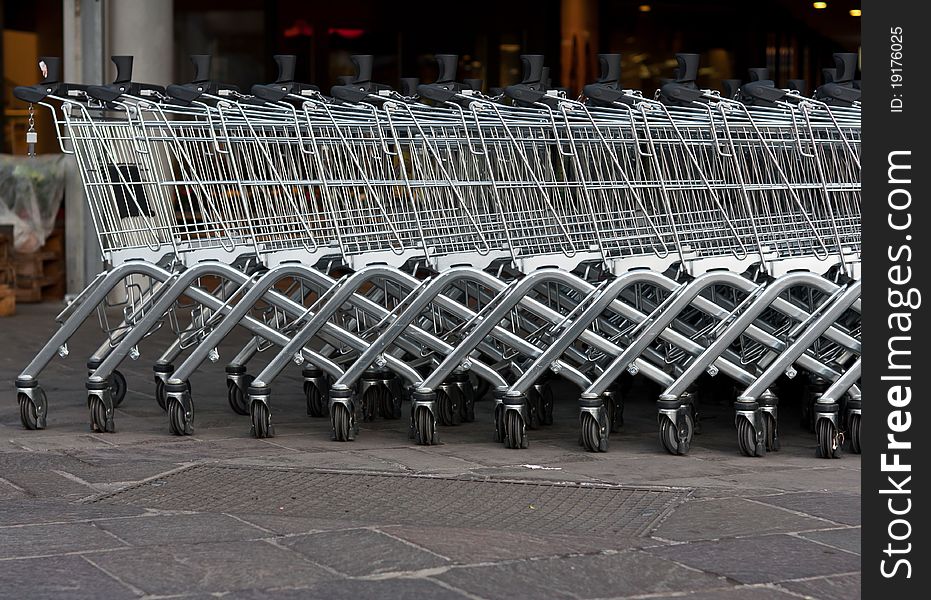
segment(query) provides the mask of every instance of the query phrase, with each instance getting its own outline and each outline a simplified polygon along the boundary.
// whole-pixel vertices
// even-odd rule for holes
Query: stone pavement
[[[612,436],[608,453],[591,455],[577,445],[575,392],[566,388],[557,398],[556,425],[530,432],[530,449],[512,452],[490,441],[490,402],[476,404],[477,422],[440,430],[443,446],[419,447],[409,442],[403,420],[366,423],[355,443],[330,442],[327,421],[306,417],[296,368],[274,385],[276,438],[252,440],[246,418],[235,416],[227,407],[223,365],[238,349],[233,342],[220,349],[222,360],[204,366],[193,380],[196,435],[181,439],[168,434],[167,418],[154,401],[151,365],[168,339],[158,334],[142,345],[143,358],[123,365],[130,391],[116,416],[117,433],[101,435],[89,432],[84,389],[84,361],[102,337],[90,321],[70,345],[70,357],[55,360],[40,378],[50,401],[49,427],[43,431],[22,430],[11,382],[51,333],[57,305],[24,306],[14,318],[0,319],[0,378],[8,390],[0,407],[0,598],[436,598],[529,598],[850,599],[859,597],[860,543],[860,457],[848,454],[831,462],[815,458],[814,436],[802,430],[787,398],[779,416],[784,449],[755,460],[738,455],[732,412],[725,406],[705,406],[704,429],[687,457],[668,456],[658,445],[653,404],[639,387],[628,402],[624,430]]]

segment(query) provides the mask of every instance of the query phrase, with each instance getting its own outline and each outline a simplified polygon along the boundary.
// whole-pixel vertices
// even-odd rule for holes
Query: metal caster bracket
[[[39,385],[37,380],[33,379],[23,379],[17,378],[16,383],[17,398],[21,395],[26,397],[32,404],[35,408],[35,428],[40,430],[47,428],[47,417],[48,407],[46,395],[43,389]]]

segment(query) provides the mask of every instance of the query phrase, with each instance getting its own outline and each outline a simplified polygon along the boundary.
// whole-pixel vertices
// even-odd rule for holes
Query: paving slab
[[[772,533],[785,533],[825,527],[828,523],[819,519],[812,518],[738,498],[710,500],[692,500],[679,507],[654,529],[653,535],[659,538],[680,541],[704,540],[747,535],[760,535]]]
[[[113,448],[112,444],[100,438],[90,434],[69,435],[22,435],[24,431],[20,430],[17,435],[8,439],[10,444],[31,451],[42,451]]]
[[[339,529],[358,528],[362,526],[371,525],[374,519],[368,519],[364,521],[329,519],[276,514],[235,513],[234,516],[254,526],[267,531],[272,535],[285,535],[309,533]]]
[[[22,500],[12,500],[0,501],[0,527],[13,525],[88,521],[97,518],[127,517],[140,515],[146,513],[145,509],[131,506],[110,505],[106,506],[71,502],[61,499],[39,499],[29,498]]]
[[[649,538],[639,537],[606,535],[602,537],[550,534],[544,529],[537,533],[533,533],[476,528],[390,526],[378,528],[395,536],[437,553],[461,564],[598,552],[605,550],[617,550],[647,546],[656,546],[664,543]]]
[[[0,478],[0,501],[7,500],[25,498],[29,497],[29,495],[26,491],[15,484],[1,477]]]
[[[857,554],[861,554],[861,528],[856,527],[854,528],[845,528],[820,531],[803,532],[798,534],[802,537]]]
[[[96,550],[125,548],[127,545],[115,538],[104,533],[92,524],[86,523],[66,523],[47,525],[29,525],[0,528],[0,559],[51,555]]]
[[[832,575],[860,570],[860,557],[850,553],[788,535],[771,535],[756,537],[729,539],[652,548],[646,551],[710,573],[717,573],[739,582],[749,584],[777,582],[781,580]]]
[[[797,595],[772,585],[763,586],[742,586],[731,588],[717,589],[672,596],[653,596],[650,600],[773,600],[783,600],[798,599]]]
[[[276,424],[275,436],[261,441],[281,450],[303,452],[320,452],[363,451],[369,449],[383,449],[405,447],[412,445],[406,436],[399,430],[389,435],[382,431],[360,430],[359,436],[352,442],[338,442],[331,439],[331,432],[328,419],[311,419],[307,421],[293,424]]]
[[[18,448],[14,451],[0,454],[0,472],[5,478],[15,474],[30,474],[41,473],[56,470],[76,470],[87,465],[80,458],[67,454],[61,448],[54,451],[30,450],[25,450]],[[63,436],[66,441],[70,436]]]
[[[71,473],[100,488],[104,483],[111,487],[113,483],[128,484],[144,480],[177,468],[184,463],[164,461],[136,460],[105,461],[100,461],[90,468]]]
[[[401,473],[410,472],[406,468],[399,464],[390,461],[378,460],[347,448],[342,451],[328,451],[306,452],[285,451],[277,450],[277,454],[270,451],[262,456],[253,456],[229,459],[228,464],[257,466],[275,466],[317,468],[345,470],[390,472]]]
[[[315,562],[349,576],[358,576],[387,573],[416,571],[443,566],[451,563],[447,558],[399,539],[387,533],[365,529],[331,531],[285,538],[279,543],[306,556]]]
[[[103,598],[115,600],[140,597],[133,590],[110,577],[79,556],[62,556],[50,558],[41,558],[0,562],[0,599],[19,600],[26,598],[33,600],[59,599],[76,600],[96,600]]]
[[[242,589],[258,589],[289,586],[303,586],[334,577],[331,573],[309,561],[300,554],[260,541],[240,541],[194,544],[174,544],[130,549],[125,551],[96,554],[90,559],[106,571],[119,574],[121,580],[150,594],[168,595],[201,592],[218,592]]]
[[[222,460],[258,456],[280,454],[282,450],[263,444],[257,444],[251,438],[212,440],[205,441],[194,438],[171,436],[166,433],[151,437],[141,441],[136,441],[120,447],[135,455],[144,455],[150,461],[177,463],[185,463],[197,461]]]
[[[760,502],[789,509],[847,525],[861,525],[861,500],[859,495],[833,492],[802,492],[755,498]]]
[[[508,562],[484,566],[450,569],[435,578],[485,598],[515,597],[532,598],[539,600],[560,599],[600,598],[669,592],[689,589],[724,588],[728,583],[723,577],[695,571],[640,551],[626,551],[608,555],[582,556]]]
[[[60,476],[75,478],[91,484],[101,483],[138,481],[172,469],[178,466],[177,462],[151,460],[142,453],[135,453],[127,449],[104,446],[103,447],[66,449],[50,452],[21,452],[0,454],[0,476],[9,477],[13,480],[35,481],[39,478],[50,473]]]
[[[781,582],[779,586],[796,593],[822,600],[853,600],[861,597],[861,579],[860,572],[837,576],[811,579],[799,581]]]
[[[470,461],[482,467],[509,467],[523,464],[529,461],[535,464],[550,466],[558,466],[568,462],[578,463],[596,461],[594,455],[586,454],[583,449],[577,446],[571,449],[557,447],[548,443],[539,443],[533,437],[534,431],[529,431],[532,452],[506,452],[502,445],[492,441],[490,435],[482,437],[482,442],[472,444],[467,452],[463,452],[451,441],[438,447],[429,449],[438,454],[458,458],[465,456]],[[462,425],[458,429],[475,428],[476,423]],[[441,428],[441,434],[445,431]]]
[[[860,471],[841,468],[830,469],[820,468],[799,468],[767,469],[765,457],[745,472],[725,475],[711,474],[704,476],[702,468],[695,467],[693,473],[687,477],[665,479],[660,472],[654,484],[691,487],[714,488],[745,496],[758,495],[751,492],[755,489],[771,490],[778,493],[808,492],[842,494],[858,496],[860,487]],[[814,462],[820,462],[813,457]]]
[[[151,545],[197,543],[255,539],[269,537],[268,533],[259,528],[245,523],[233,517],[219,514],[200,513],[196,514],[152,515],[130,519],[99,520],[94,522],[96,526],[114,535],[134,547]]]
[[[267,598],[278,600],[417,600],[431,599],[444,600],[460,600],[470,597],[444,586],[433,580],[424,578],[412,579],[399,578],[397,579],[366,581],[362,580],[347,580],[329,581],[307,587],[295,589],[245,590],[223,594],[223,599],[248,600],[261,600]]]
[[[363,456],[369,457],[372,462],[384,461],[390,466],[398,466],[402,469],[414,473],[446,474],[451,475],[465,474],[481,466],[476,461],[459,456],[445,455],[441,453],[433,452],[431,448],[425,448],[417,446],[395,448],[384,448],[358,451]]]

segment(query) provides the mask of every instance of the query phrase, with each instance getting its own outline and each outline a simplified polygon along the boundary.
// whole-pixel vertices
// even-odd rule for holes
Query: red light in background
[[[328,28],[328,34],[335,35],[348,39],[356,39],[364,35],[366,31],[360,28]]]
[[[292,38],[304,36],[309,37],[313,36],[314,31],[312,26],[302,19],[297,19],[291,27],[285,29],[283,33],[285,38]]]

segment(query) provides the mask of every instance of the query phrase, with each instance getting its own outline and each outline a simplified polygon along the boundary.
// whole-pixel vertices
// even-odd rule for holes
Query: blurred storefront
[[[460,54],[460,78],[482,78],[488,87],[499,87],[519,79],[520,53],[545,53],[554,84],[574,92],[597,75],[597,52],[622,52],[624,85],[649,90],[673,71],[675,52],[699,52],[703,54],[702,84],[715,88],[722,79],[743,77],[749,67],[768,66],[778,83],[797,78],[819,84],[821,67],[829,66],[832,51],[859,51],[859,0],[833,0],[821,3],[804,0],[738,1],[592,0],[481,0],[446,6],[424,1],[389,2],[370,0],[348,2],[284,0],[37,0],[30,2],[3,0],[3,151],[19,152],[25,107],[11,98],[11,85],[35,82],[35,60],[38,55],[63,53],[81,13],[93,9],[102,12],[102,54],[125,52],[137,54],[135,78],[143,82],[147,75],[161,75],[177,81],[190,77],[189,53],[213,54],[213,78],[245,87],[275,77],[271,54],[288,53],[299,55],[297,77],[325,88],[353,70],[348,57],[355,52],[376,54],[375,79],[395,85],[400,77],[419,77],[427,81],[436,74],[432,56],[438,52]],[[40,151],[53,151],[52,140],[40,135]],[[82,76],[69,71],[66,57],[66,79],[80,81]],[[103,62],[98,69],[109,77],[110,66]]]

